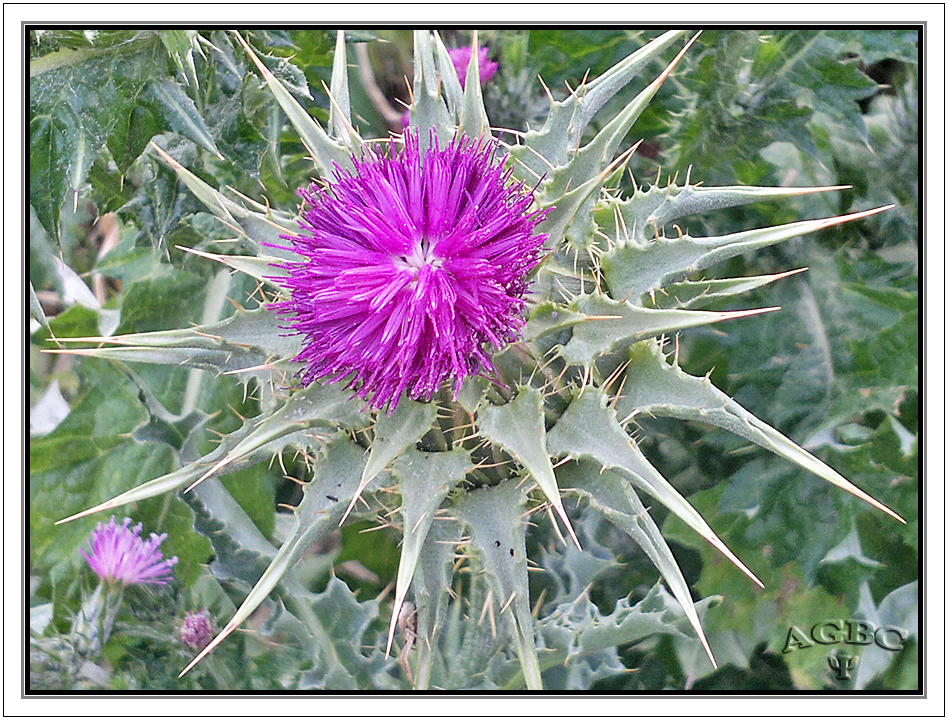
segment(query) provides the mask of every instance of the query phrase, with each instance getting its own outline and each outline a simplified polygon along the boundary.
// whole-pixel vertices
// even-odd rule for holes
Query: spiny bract
[[[680,330],[762,312],[713,312],[696,309],[712,299],[739,294],[783,276],[698,280],[685,278],[733,255],[868,215],[875,210],[705,238],[664,231],[685,215],[835,188],[703,187],[671,183],[618,198],[603,185],[624,167],[623,138],[683,54],[583,145],[589,120],[620,89],[686,32],[668,31],[552,106],[542,129],[521,134],[498,161],[481,95],[479,54],[473,51],[462,88],[451,55],[436,32],[415,31],[412,127],[384,156],[370,151],[351,123],[344,34],[336,42],[328,132],[318,125],[235,32],[311,155],[328,190],[304,191],[303,231],[293,217],[220,194],[163,153],[165,160],[210,210],[238,232],[249,255],[199,253],[249,274],[276,295],[276,307],[305,338],[287,332],[273,311],[261,307],[200,328],[104,339],[114,347],[74,351],[96,357],[177,364],[257,378],[262,410],[202,459],[82,513],[101,511],[183,487],[200,496],[208,477],[271,459],[289,446],[308,456],[312,473],[280,550],[260,546],[270,565],[230,621],[189,667],[232,633],[281,584],[293,598],[294,566],[313,544],[363,507],[358,498],[371,496],[404,531],[388,643],[400,628],[401,662],[415,687],[542,687],[542,672],[588,655],[620,671],[615,647],[663,629],[680,634],[683,621],[711,656],[690,591],[675,558],[640,496],[644,492],[706,539],[758,583],[686,499],[650,464],[626,428],[637,415],[660,414],[718,425],[798,464],[893,516],[886,508],[702,379],[686,375],[663,351],[661,338]],[[639,544],[665,580],[633,608],[622,600],[613,615],[603,617],[579,588],[564,589],[551,610],[533,617],[527,577],[527,531],[529,514],[549,507],[577,545],[597,546],[588,527],[575,529],[560,494],[579,498]],[[465,602],[497,627],[461,633],[461,600],[448,603],[458,557],[473,570]],[[359,395],[392,412],[365,412],[340,385],[320,381],[346,378]],[[610,647],[596,645],[597,629],[608,635]],[[301,360],[306,387],[295,386]]]

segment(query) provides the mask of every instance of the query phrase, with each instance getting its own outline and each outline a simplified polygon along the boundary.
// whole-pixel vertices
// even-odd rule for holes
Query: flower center
[[[396,257],[395,261],[395,265],[401,269],[411,271],[416,278],[419,270],[426,265],[430,265],[434,269],[438,269],[442,266],[443,258],[436,256],[434,252],[434,248],[435,242],[426,237],[422,237],[414,242],[411,254],[403,255]]]

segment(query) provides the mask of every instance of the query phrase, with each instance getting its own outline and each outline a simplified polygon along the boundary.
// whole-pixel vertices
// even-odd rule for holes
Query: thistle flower
[[[448,51],[454,65],[463,90],[465,84],[468,66],[470,62],[472,52],[470,47],[460,47]],[[481,47],[478,51],[478,65],[480,81],[482,85],[489,81],[497,71],[499,64],[488,59],[488,47]]]
[[[120,584],[124,586],[135,584],[166,584],[171,574],[171,569],[178,561],[177,557],[165,559],[159,547],[168,534],[157,535],[153,533],[147,543],[139,537],[142,527],[142,523],[130,528],[131,518],[125,518],[122,526],[116,525],[114,515],[107,524],[98,523],[89,540],[90,553],[80,547],[80,552],[94,572],[107,584]]]
[[[498,349],[519,337],[528,274],[538,262],[545,235],[532,234],[544,213],[528,211],[534,198],[523,186],[511,182],[489,143],[456,136],[443,150],[432,130],[431,148],[423,153],[417,135],[406,131],[401,149],[391,140],[388,154],[370,150],[363,159],[353,158],[353,174],[337,168],[329,189],[306,188],[299,192],[309,206],[300,222],[301,234],[288,238],[301,260],[283,265],[289,276],[279,280],[290,292],[290,299],[272,307],[289,317],[288,328],[305,336],[304,349],[294,360],[305,364],[301,382],[348,380],[356,395],[376,408],[395,407],[403,391],[415,399],[429,400],[447,378],[453,379],[455,394],[466,376],[493,372],[488,345]]]
[[[179,635],[181,643],[192,650],[201,650],[208,644],[213,636],[214,629],[212,620],[206,610],[187,613],[180,628]]]

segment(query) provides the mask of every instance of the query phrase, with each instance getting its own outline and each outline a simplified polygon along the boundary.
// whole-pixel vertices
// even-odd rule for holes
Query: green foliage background
[[[782,460],[720,431],[656,419],[642,424],[642,449],[768,587],[760,592],[674,518],[662,527],[697,597],[721,594],[725,602],[705,613],[705,627],[722,669],[714,673],[695,643],[658,636],[622,650],[623,663],[637,672],[598,679],[595,689],[789,690],[837,687],[821,648],[782,654],[788,629],[861,612],[869,618],[893,592],[911,593],[919,569],[918,216],[918,31],[865,30],[716,30],[703,33],[626,140],[646,139],[629,168],[639,186],[678,174],[707,184],[848,185],[846,190],[716,212],[692,230],[725,232],[894,204],[889,212],[734,260],[714,271],[727,277],[809,268],[743,300],[741,307],[779,305],[783,310],[719,328],[686,330],[677,341],[682,368],[694,375],[709,373],[714,384],[907,519],[900,526]],[[104,312],[48,301],[64,292],[56,257],[81,276],[107,278],[105,310],[120,311],[119,333],[172,329],[200,321],[205,295],[218,270],[180,248],[225,249],[231,235],[147,149],[152,140],[213,187],[229,186],[255,200],[293,213],[296,188],[310,181],[305,151],[231,35],[218,31],[76,31],[59,29],[30,32],[30,283],[46,304],[50,329],[58,337],[99,335]],[[29,515],[31,607],[44,608],[42,632],[64,631],[92,579],[76,549],[101,517],[56,526],[52,523],[211,451],[215,432],[230,432],[258,411],[252,390],[228,377],[205,377],[187,404],[187,370],[63,359],[40,351],[54,346],[43,327],[30,335],[30,407],[57,380],[71,412],[55,431],[30,442]],[[115,688],[270,688],[319,686],[319,669],[306,667],[306,649],[271,641],[293,637],[292,618],[275,607],[262,623],[270,644],[250,633],[219,648],[195,674],[176,679],[190,655],[173,641],[175,624],[190,609],[209,606],[223,624],[262,568],[246,549],[221,547],[196,502],[166,496],[127,509],[149,531],[169,533],[164,550],[179,557],[176,585],[141,594],[125,615],[106,649]],[[537,73],[556,96],[603,71],[659,32],[620,30],[493,30],[480,33],[501,69],[484,91],[492,124],[522,130],[547,106]],[[372,600],[396,575],[397,535],[351,527],[308,563],[327,612],[351,612],[361,633],[377,634],[387,618],[384,602]],[[329,83],[334,33],[328,30],[257,30],[242,34],[323,125],[330,111],[320,83]],[[284,533],[280,503],[296,503],[293,460],[229,475],[223,482],[264,539]],[[624,565],[598,577],[589,593],[605,615],[624,597],[643,598],[657,574],[632,544],[612,535],[600,538]],[[369,44],[378,82],[391,99],[407,97],[402,76],[412,77],[409,31],[358,32],[348,41],[387,40]],[[903,652],[863,657],[874,672],[869,689],[918,688],[918,640],[910,640]],[[388,131],[351,67],[352,108],[364,137],[381,137]],[[117,214],[120,243],[101,259],[91,223],[105,213]],[[349,674],[383,686],[380,661],[375,657]],[[242,304],[255,288],[237,276],[228,292]],[[442,33],[449,45],[470,42],[467,30]],[[644,78],[611,101],[619,107],[645,84]],[[248,583],[222,586],[218,566]],[[891,622],[912,625],[912,603]],[[358,598],[329,576],[331,562]],[[359,636],[335,638],[340,647],[363,641]],[[533,574],[538,587],[559,582]]]

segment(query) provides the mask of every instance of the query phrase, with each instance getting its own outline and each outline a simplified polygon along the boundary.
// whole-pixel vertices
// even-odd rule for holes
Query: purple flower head
[[[142,523],[130,528],[131,519],[126,518],[121,526],[116,525],[114,515],[107,524],[98,523],[90,538],[88,555],[82,547],[80,552],[94,572],[103,580],[109,583],[119,583],[124,586],[135,584],[166,584],[171,574],[171,569],[178,561],[177,556],[165,560],[159,547],[168,534],[157,535],[152,533],[149,540],[145,541],[140,538]]]
[[[465,85],[467,72],[471,57],[471,47],[460,47],[448,51],[454,64],[462,89]],[[488,47],[481,47],[478,51],[478,66],[480,81],[482,85],[489,81],[497,71],[499,64],[488,59]]]
[[[388,153],[369,150],[362,159],[353,158],[354,173],[337,169],[328,189],[308,188],[299,192],[309,206],[302,215],[300,235],[288,238],[302,260],[283,265],[289,276],[278,280],[290,291],[290,300],[276,304],[273,309],[289,316],[289,328],[305,336],[304,349],[294,360],[304,363],[302,382],[343,380],[373,407],[394,409],[403,391],[415,399],[429,400],[446,379],[453,378],[455,394],[466,376],[493,371],[488,345],[496,349],[520,337],[527,276],[538,262],[546,235],[532,233],[545,213],[529,210],[534,198],[495,158],[492,143],[457,137],[442,149],[433,130],[430,150],[422,152],[417,134],[405,132],[403,148],[390,141]]]
[[[208,644],[213,636],[214,624],[206,609],[187,613],[181,625],[179,634],[182,644],[193,650],[201,650]]]

